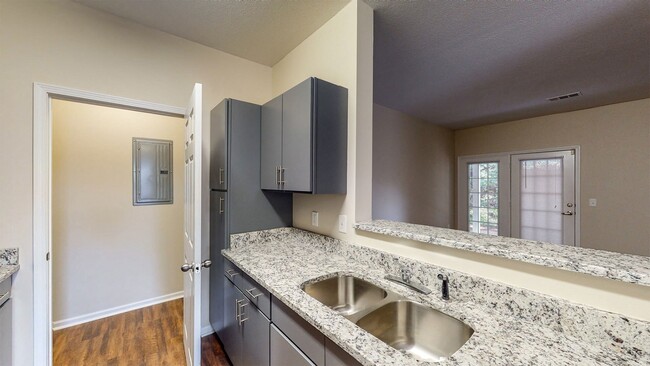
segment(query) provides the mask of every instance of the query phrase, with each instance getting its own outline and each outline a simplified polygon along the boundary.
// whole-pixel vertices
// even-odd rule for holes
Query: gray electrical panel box
[[[133,206],[146,205],[169,204],[173,204],[173,155],[172,151],[173,145],[173,141],[142,138],[133,138]]]

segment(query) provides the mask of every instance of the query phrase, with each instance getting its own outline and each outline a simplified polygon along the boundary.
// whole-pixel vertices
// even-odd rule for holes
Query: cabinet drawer
[[[273,296],[272,301],[272,322],[305,354],[318,366],[325,366],[325,338],[323,334],[279,300]]]
[[[243,281],[243,272],[234,264],[224,257],[224,275],[238,287],[242,289]]]
[[[271,297],[269,292],[265,288],[260,285],[248,275],[244,273],[242,277],[242,284],[240,288],[245,296],[268,318],[271,319]]]
[[[289,365],[294,366],[314,366],[315,364],[305,355],[283,334],[278,329],[275,325],[271,325],[270,338],[270,346],[271,350],[270,355],[270,366],[285,366]]]

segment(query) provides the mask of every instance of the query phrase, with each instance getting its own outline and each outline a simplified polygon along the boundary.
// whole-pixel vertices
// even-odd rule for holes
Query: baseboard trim
[[[79,316],[53,322],[52,327],[54,331],[77,325],[96,320],[138,309],[165,302],[177,299],[183,297],[183,291],[173,293],[157,297],[136,302],[99,311]]]
[[[201,328],[201,337],[204,337],[211,334],[215,333],[211,325],[206,325]]]

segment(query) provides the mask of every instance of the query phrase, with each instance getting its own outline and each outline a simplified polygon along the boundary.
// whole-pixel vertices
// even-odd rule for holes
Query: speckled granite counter
[[[417,360],[409,354],[392,348],[301,291],[301,283],[337,273],[350,273],[406,297],[438,309],[465,322],[474,328],[475,332],[466,344],[442,365],[650,365],[650,323],[640,321],[570,303],[565,301],[424,263],[295,229],[278,229],[231,236],[231,249],[224,251],[224,255],[329,338],[365,365],[423,365],[434,364]],[[431,288],[434,293],[425,296],[383,279],[386,273],[397,274],[400,267],[409,267],[416,280]],[[444,302],[439,298],[440,285],[435,276],[439,273],[446,273],[450,279],[451,302]]]
[[[19,270],[18,259],[18,248],[11,248],[9,249],[0,249],[0,282],[1,282],[8,278]]]
[[[442,228],[383,220],[354,224],[354,228],[358,230],[459,249],[506,258],[519,261],[607,278],[646,286],[650,286],[650,258],[646,257],[585,248],[580,248],[513,238],[492,236]]]

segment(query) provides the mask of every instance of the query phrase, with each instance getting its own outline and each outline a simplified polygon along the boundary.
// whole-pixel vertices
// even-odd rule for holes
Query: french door
[[[577,245],[576,234],[577,221],[576,164],[576,152],[572,149],[567,150],[526,153],[509,153],[459,158],[458,171],[458,229],[490,235],[506,236],[567,245]]]
[[[574,150],[511,155],[511,236],[519,238],[568,245],[575,245],[576,210],[575,167],[575,154]]]

